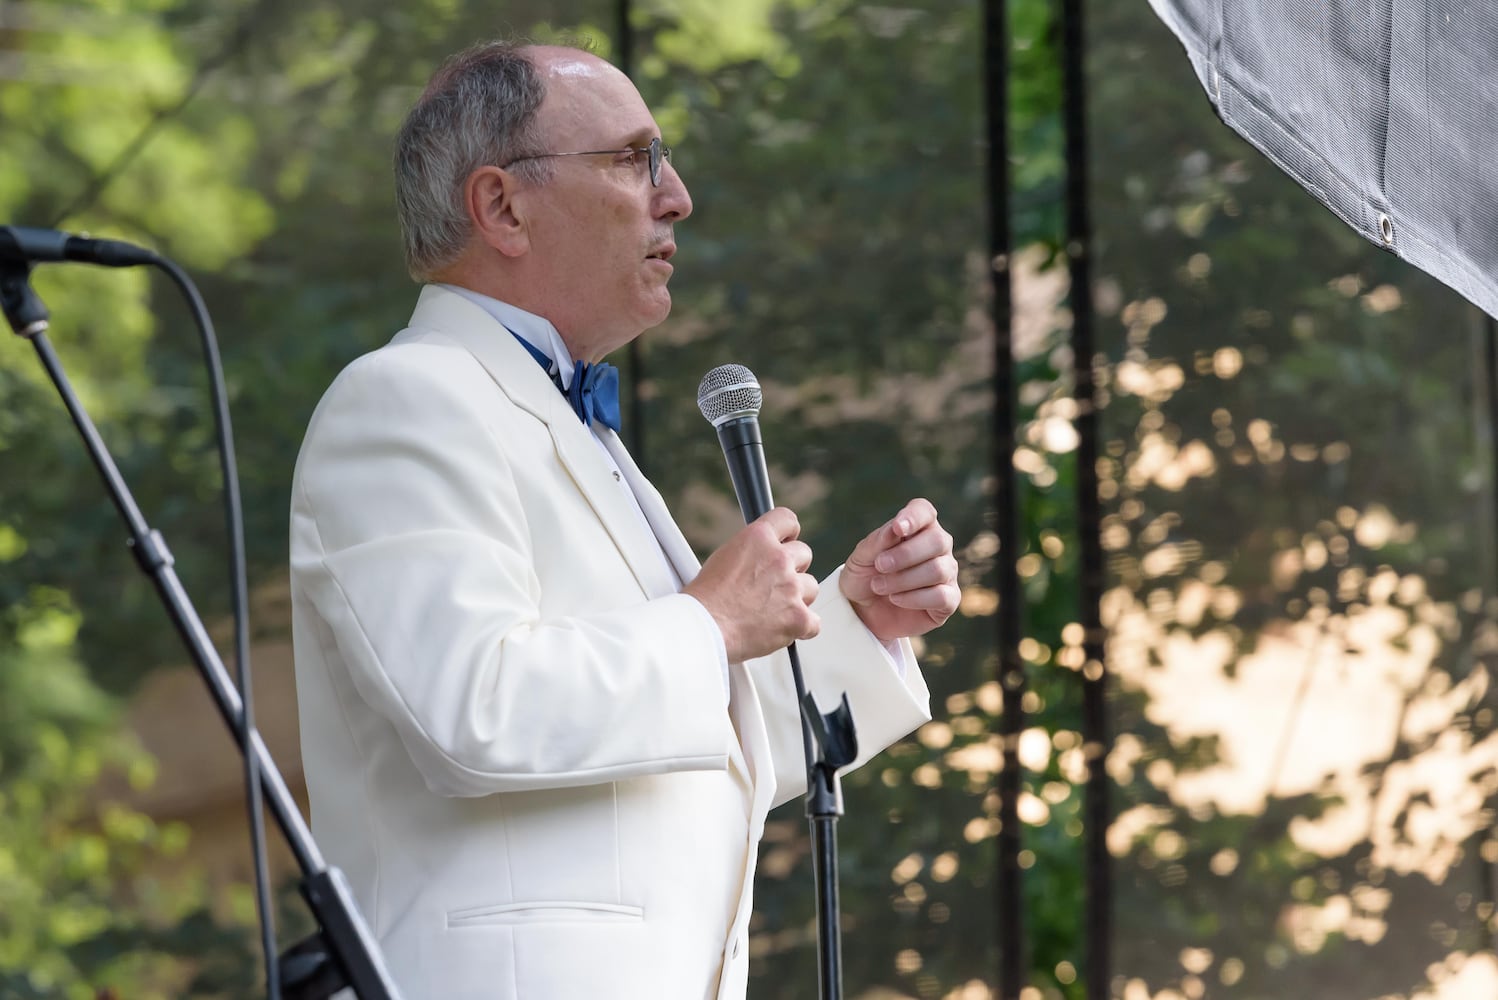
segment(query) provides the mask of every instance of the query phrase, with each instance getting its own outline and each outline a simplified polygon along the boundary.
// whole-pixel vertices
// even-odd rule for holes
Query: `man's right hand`
[[[778,506],[743,528],[706,560],[698,576],[682,589],[700,602],[718,623],[730,662],[738,662],[777,651],[798,639],[812,638],[820,632],[820,620],[810,607],[817,594],[818,584],[807,572],[813,556],[810,547],[799,540],[799,520],[791,510]]]

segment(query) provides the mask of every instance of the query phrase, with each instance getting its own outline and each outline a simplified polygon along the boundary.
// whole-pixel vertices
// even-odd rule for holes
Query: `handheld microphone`
[[[713,369],[704,376],[698,389],[698,406],[704,417],[715,426],[745,522],[750,522],[774,508],[757,416],[763,401],[761,388],[752,372],[742,365],[728,364]],[[840,792],[836,790],[835,770],[852,762],[857,757],[857,739],[846,692],[834,712],[824,714],[806,689],[796,645],[791,643],[788,650],[798,702],[801,708],[803,744],[809,775],[808,815],[821,822],[833,822],[841,812]],[[819,884],[819,895],[836,900],[835,874],[831,890]],[[835,869],[835,846],[831,864]]]
[[[761,388],[752,372],[742,365],[726,364],[713,369],[704,376],[698,390],[698,406],[702,414],[716,429],[736,495],[746,523],[753,521],[773,508],[768,473],[764,457],[758,415],[762,402]]]
[[[154,252],[124,241],[85,237],[56,230],[17,226],[0,226],[0,263],[36,263],[72,261],[111,267],[123,267],[154,264],[158,259]]]

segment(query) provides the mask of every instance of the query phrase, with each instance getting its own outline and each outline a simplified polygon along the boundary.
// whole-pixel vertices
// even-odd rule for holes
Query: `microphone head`
[[[714,368],[704,375],[699,386],[697,401],[702,414],[715,428],[734,418],[756,418],[762,405],[762,392],[756,378],[747,367],[736,364],[726,364]]]

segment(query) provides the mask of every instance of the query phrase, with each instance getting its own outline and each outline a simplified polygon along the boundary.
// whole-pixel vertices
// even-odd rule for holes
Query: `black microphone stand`
[[[838,770],[852,763],[857,755],[856,733],[846,693],[833,713],[821,713],[813,697],[805,689],[798,651],[793,643],[788,650],[801,713],[803,744],[808,769],[805,808],[812,832],[814,877],[816,888],[818,943],[819,995],[822,1000],[842,1000],[841,938],[836,820],[844,813]]]
[[[290,951],[282,965],[283,996],[291,1000],[324,1000],[343,987],[352,987],[360,1000],[399,1000],[400,994],[386,970],[373,937],[359,913],[344,875],[325,864],[290,792],[257,731],[245,736],[241,698],[173,568],[173,559],[161,534],[149,527],[88,414],[77,397],[45,333],[49,326],[49,312],[29,284],[30,263],[0,259],[0,306],[15,333],[31,342],[80,434],[130,535],[127,542],[143,572],[150,576],[176,628],[186,644],[241,752],[255,757],[265,798],[303,873],[301,891],[319,925],[319,932]]]

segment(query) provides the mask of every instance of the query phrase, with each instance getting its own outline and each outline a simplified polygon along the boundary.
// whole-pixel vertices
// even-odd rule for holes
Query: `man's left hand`
[[[849,556],[840,577],[840,588],[868,629],[883,642],[924,634],[946,621],[958,606],[960,592],[957,580],[957,564],[952,552],[952,537],[939,524],[935,507],[927,500],[918,498],[909,502],[896,516],[863,539]]]

